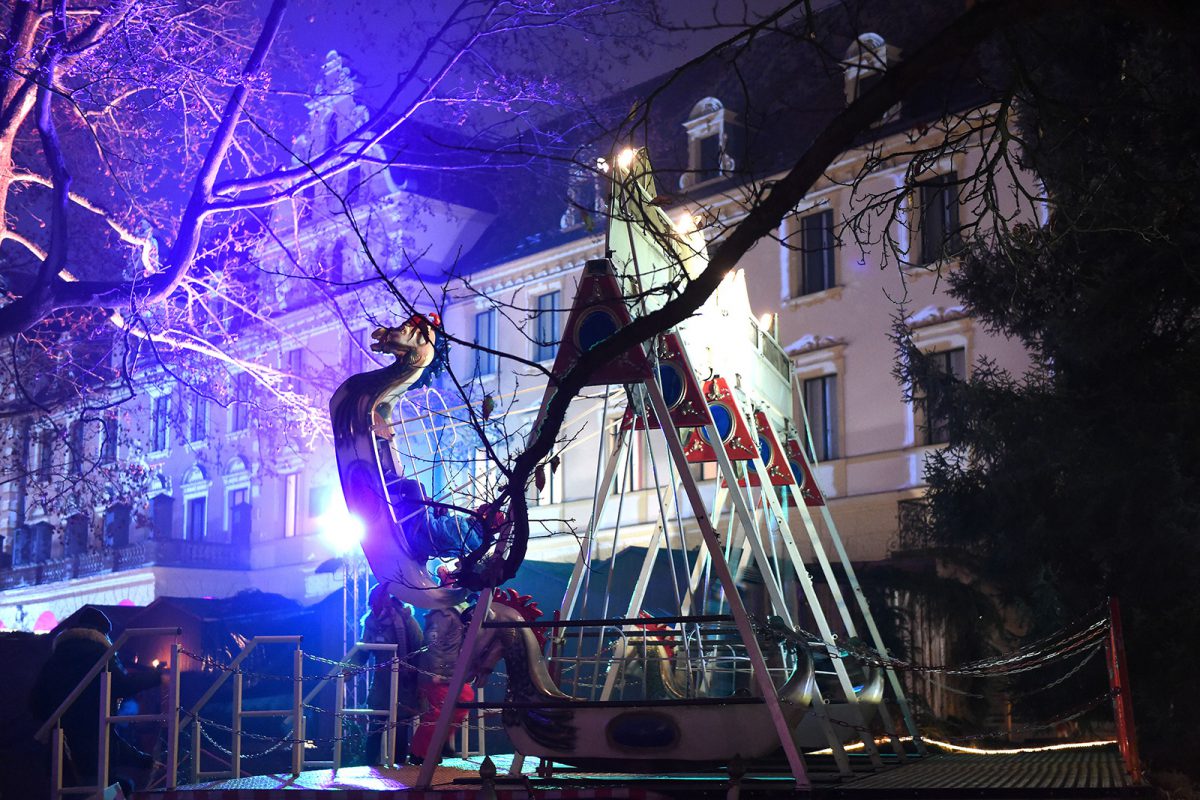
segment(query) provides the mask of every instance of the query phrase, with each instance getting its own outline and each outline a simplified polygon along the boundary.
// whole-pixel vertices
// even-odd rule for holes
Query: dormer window
[[[683,125],[688,135],[688,170],[680,179],[680,188],[684,189],[730,175],[737,164],[732,156],[737,127],[736,116],[716,98],[707,97],[697,103],[692,109],[688,119]]]
[[[848,48],[843,63],[845,71],[845,92],[847,104],[852,103],[882,78],[889,66],[898,60],[899,50],[885,42],[882,36],[875,33],[866,33],[859,36]],[[898,103],[882,117],[879,122],[890,121],[898,115],[900,107]]]
[[[595,224],[596,215],[607,212],[606,184],[602,160],[596,158],[594,154],[586,152],[570,167],[567,190],[567,207],[560,220],[560,229],[565,231],[583,225],[591,229]]]

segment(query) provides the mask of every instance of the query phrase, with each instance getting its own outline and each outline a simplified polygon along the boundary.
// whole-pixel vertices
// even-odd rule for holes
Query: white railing
[[[115,715],[110,713],[112,700],[112,681],[110,665],[117,652],[129,639],[148,636],[179,636],[181,631],[178,627],[128,629],[117,638],[35,734],[37,740],[44,742],[51,736],[51,797],[55,800],[71,794],[93,795],[102,792],[107,785],[110,756],[110,732],[112,723],[165,722],[167,726],[167,789],[174,789],[178,763],[180,674],[180,646],[177,640],[172,646],[170,663],[167,668],[169,692],[165,710],[157,714]],[[100,679],[100,695],[98,716],[100,731],[96,774],[99,785],[67,787],[63,785],[64,773],[64,755],[61,719],[98,675]]]
[[[303,653],[300,645],[303,637],[297,635],[285,636],[257,636],[252,638],[228,666],[222,668],[222,674],[208,689],[187,714],[184,726],[193,723],[192,744],[191,779],[193,783],[206,779],[241,778],[241,769],[244,718],[271,717],[289,717],[297,721],[293,727],[291,769],[293,775],[299,775],[302,770],[305,739],[303,707]],[[244,676],[240,665],[258,646],[268,644],[293,644],[293,702],[289,709],[242,709]],[[233,700],[230,759],[231,767],[229,771],[206,772],[201,769],[202,720],[198,714],[229,677],[233,676]]]
[[[396,713],[399,683],[399,666],[396,644],[370,643],[358,642],[345,656],[342,663],[335,666],[304,696],[302,703],[305,707],[331,680],[335,682],[335,700],[332,762],[303,760],[302,766],[329,767],[335,770],[342,768],[343,734],[343,721],[346,716],[387,717],[381,745],[385,765],[395,765],[396,731],[399,724]],[[389,703],[386,709],[345,707],[346,681],[346,670],[358,668],[352,665],[353,657],[360,653],[382,652],[391,654],[390,665]],[[285,726],[295,720],[290,716],[285,722]],[[412,724],[407,721],[402,724]]]
[[[110,730],[113,723],[165,722],[167,729],[165,790],[176,790],[180,763],[180,733],[191,724],[190,782],[243,777],[243,759],[254,757],[243,753],[244,738],[265,738],[243,731],[246,718],[282,717],[284,731],[271,749],[290,743],[292,775],[298,775],[306,766],[342,768],[345,719],[348,715],[386,719],[381,746],[386,765],[395,765],[398,726],[415,722],[399,718],[397,708],[401,663],[394,644],[357,643],[339,663],[309,655],[315,660],[334,665],[304,694],[302,636],[260,636],[250,639],[232,661],[225,665],[183,649],[177,640],[172,646],[170,661],[164,668],[168,678],[168,697],[163,710],[158,714],[112,715],[112,681],[109,666],[114,655],[130,638],[159,635],[180,636],[179,628],[129,629],[120,635],[35,735],[43,742],[50,738],[52,750],[52,799],[58,800],[67,795],[95,795],[104,791],[110,761]],[[101,785],[64,787],[64,740],[60,719],[99,675],[101,736],[96,775]],[[292,704],[282,709],[243,709],[244,678],[255,673],[244,672],[243,663],[260,645],[293,645],[293,667],[291,676],[269,676],[293,681]],[[346,707],[347,674],[365,669],[350,660],[361,653],[376,652],[388,653],[389,700],[387,709]],[[331,680],[335,686],[332,762],[307,761],[303,756],[307,741],[304,709]],[[181,657],[186,655],[218,669],[221,673],[188,711],[181,709]],[[459,730],[458,752],[464,758],[486,755],[486,716],[479,710]],[[202,710],[232,677],[232,718],[229,726],[201,716]],[[230,749],[219,746],[229,761],[202,749],[206,726],[218,728],[230,737]],[[228,769],[208,772],[200,768],[203,754],[222,762]]]

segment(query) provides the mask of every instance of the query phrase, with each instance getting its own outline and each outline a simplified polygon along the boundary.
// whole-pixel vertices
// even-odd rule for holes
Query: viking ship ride
[[[600,392],[607,447],[598,467],[590,516],[579,524],[582,545],[555,620],[539,622],[515,593],[485,593],[462,656],[458,679],[483,679],[503,659],[508,680],[501,718],[517,753],[570,764],[650,769],[764,757],[781,748],[798,780],[804,769],[798,748],[832,747],[840,769],[848,771],[842,744],[857,737],[877,762],[872,726],[893,735],[897,728],[883,702],[885,671],[838,647],[838,636],[856,637],[864,624],[882,661],[886,652],[818,484],[805,442],[789,360],[775,338],[770,320],[754,319],[743,273],[736,269],[688,321],[612,359],[588,379]],[[497,417],[461,413],[471,400],[428,385],[438,362],[446,360],[440,321],[434,314],[415,314],[399,327],[376,330],[372,350],[396,357],[388,367],[349,377],[330,401],[336,457],[348,509],[365,523],[363,551],[376,578],[395,597],[423,608],[455,606],[468,597],[464,585],[487,585],[487,576],[464,574],[458,558],[507,522],[490,506],[489,467],[514,437],[490,434]],[[707,265],[706,238],[689,215],[673,221],[662,208],[645,151],[628,151],[612,161],[606,257],[586,263],[551,372],[562,376],[584,353],[637,316],[653,312],[684,289]],[[618,580],[615,565],[632,535],[623,520],[626,495],[648,488],[633,483],[635,457],[650,460],[648,486],[658,524],[636,541],[646,549],[636,578]],[[838,630],[831,623],[807,565],[815,561],[824,578]],[[886,673],[909,734],[916,733],[899,681]],[[747,611],[747,597],[766,613],[756,618]],[[702,468],[717,475],[702,486],[696,476]],[[799,619],[812,620],[816,633],[803,631]],[[550,381],[541,409],[556,389]]]

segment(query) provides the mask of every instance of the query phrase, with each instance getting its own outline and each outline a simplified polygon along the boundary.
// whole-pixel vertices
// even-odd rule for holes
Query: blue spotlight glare
[[[338,504],[317,519],[319,534],[323,542],[340,557],[349,553],[360,545],[365,535],[365,526],[361,519],[349,513],[344,505]]]

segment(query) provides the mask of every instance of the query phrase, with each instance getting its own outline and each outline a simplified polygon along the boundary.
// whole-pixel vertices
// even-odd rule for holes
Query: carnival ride
[[[454,681],[461,683],[489,670],[502,657],[507,663],[509,687],[501,718],[520,754],[569,763],[630,762],[725,763],[736,757],[759,758],[781,748],[798,783],[805,780],[799,748],[830,746],[841,769],[848,772],[843,743],[858,737],[874,762],[879,760],[871,727],[877,716],[900,754],[898,731],[883,702],[884,671],[840,647],[804,558],[799,529],[824,578],[843,634],[854,639],[865,624],[876,654],[888,656],[802,445],[788,358],[769,329],[752,315],[743,274],[734,270],[693,317],[644,346],[634,346],[589,377],[587,385],[604,387],[600,419],[616,418],[606,462],[597,470],[594,503],[547,651],[528,629],[539,624],[517,619],[483,592]],[[417,314],[399,328],[378,330],[372,349],[397,356],[394,365],[347,379],[330,402],[336,452],[347,508],[365,522],[364,554],[377,578],[394,596],[422,608],[443,607],[462,602],[469,576],[434,567],[477,546],[487,525],[503,526],[503,515],[471,512],[488,499],[488,463],[503,457],[504,438],[489,436],[487,415],[461,414],[435,390],[417,391],[438,355],[438,319]],[[612,164],[606,258],[587,262],[566,324],[551,375],[563,375],[585,352],[639,316],[661,307],[707,266],[705,235],[689,216],[675,222],[653,201],[658,196],[646,152],[626,151]],[[622,550],[624,478],[634,436],[657,439],[648,449],[657,520],[635,583],[615,587],[610,571],[600,608],[588,607],[594,561]],[[646,618],[647,587],[664,582],[674,589],[674,613]],[[762,584],[767,613],[752,619],[744,597],[751,572]],[[889,682],[909,735],[921,743],[899,682],[892,673]],[[715,462],[719,478],[715,491],[700,489],[692,465]],[[816,624],[817,634],[803,633],[796,623],[802,613]],[[843,580],[857,602],[857,620],[840,586]],[[824,658],[822,676],[813,667],[813,652]],[[719,729],[735,734],[718,738],[702,733]]]
[[[547,621],[528,597],[486,585],[474,608],[448,694],[506,662],[506,700],[472,705],[497,712],[517,753],[510,763],[519,772],[525,757],[623,772],[726,768],[731,797],[742,778],[735,764],[782,750],[797,786],[811,787],[801,748],[826,746],[842,777],[849,773],[846,742],[856,737],[873,767],[882,761],[872,730],[883,731],[901,761],[925,752],[895,670],[1002,680],[1074,658],[1078,662],[1034,692],[1061,686],[1102,650],[1107,652],[1109,690],[1054,722],[1028,728],[1048,729],[1112,701],[1117,739],[991,751],[929,740],[940,749],[969,752],[948,779],[945,761],[930,765],[937,780],[857,776],[854,787],[918,795],[924,786],[958,786],[982,796],[1061,796],[1063,786],[1137,792],[1139,769],[1117,602],[1017,651],[959,666],[914,664],[890,658],[806,455],[785,357],[772,335],[749,314],[744,283],[736,272],[692,320],[605,365],[591,380],[604,391],[584,412],[611,421],[612,444],[597,470],[594,499],[561,608]],[[338,779],[349,717],[376,719],[388,765],[395,764],[395,730],[413,721],[396,710],[397,675],[417,666],[401,654],[371,667],[354,665],[356,651],[396,646],[360,644],[333,659],[302,651],[300,635],[255,635],[230,662],[185,649],[177,627],[125,630],[35,734],[51,744],[51,796],[102,793],[105,786],[66,786],[63,717],[98,676],[100,734],[95,775],[109,774],[109,732],[116,724],[164,724],[162,785],[174,792],[182,772],[205,797],[217,796],[203,780],[229,778],[232,795],[241,796],[243,760],[277,754],[291,763],[276,784],[291,791],[305,775],[334,791],[348,786]],[[461,604],[486,573],[455,574],[455,557],[508,535],[506,519],[494,509],[496,461],[505,458],[507,441],[488,414],[463,413],[467,397],[450,401],[426,383],[444,349],[436,316],[416,315],[398,328],[376,331],[374,350],[396,356],[395,364],[347,379],[331,402],[336,457],[348,506],[366,525],[363,551],[378,580],[396,597],[428,609]],[[587,263],[553,371],[561,375],[579,355],[638,315],[657,308],[704,265],[704,238],[686,218],[675,225],[659,207],[645,154],[631,153],[614,164],[607,258]],[[110,658],[132,637],[174,638],[164,663],[168,690],[160,713],[111,715]],[[636,579],[591,586],[607,551],[610,568],[637,526],[622,523],[637,438],[654,436],[661,446],[640,449],[653,474],[648,487],[657,517]],[[347,684],[372,669],[389,672],[391,701],[386,709],[345,706]],[[1080,756],[1066,775],[1020,754],[1119,745],[1122,758]],[[245,706],[246,679],[274,678],[291,685],[288,707]],[[247,659],[260,645],[287,646],[293,656],[290,674],[251,674]],[[185,659],[214,676],[201,697],[185,709],[180,693]],[[981,789],[978,756],[1009,758],[1008,772]],[[307,711],[328,711],[332,736],[307,732]],[[228,725],[208,703],[223,685],[232,687]],[[432,740],[435,751],[446,738],[456,704],[444,705]],[[277,734],[247,732],[247,720],[284,719]],[[716,481],[702,487],[692,472],[695,464],[716,464]],[[824,604],[805,565],[815,560],[829,593]],[[310,704],[330,682],[336,687],[332,710]],[[415,786],[429,788],[436,758],[424,762]],[[487,760],[479,769],[484,788],[494,788],[495,767]],[[317,762],[305,753],[328,743],[333,761]],[[901,737],[888,706],[898,710],[908,735]],[[224,754],[223,771],[201,769]],[[332,773],[304,771],[315,764],[332,765]],[[674,795],[694,797],[694,783]]]

